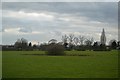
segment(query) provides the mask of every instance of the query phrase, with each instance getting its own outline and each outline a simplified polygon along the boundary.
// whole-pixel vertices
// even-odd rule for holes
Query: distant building
[[[100,40],[101,44],[106,45],[106,38],[104,28],[103,29],[103,30],[101,34],[101,39]]]

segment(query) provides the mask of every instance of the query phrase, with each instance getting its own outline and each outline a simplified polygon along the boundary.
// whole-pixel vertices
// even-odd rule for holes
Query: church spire
[[[101,34],[101,44],[105,45],[106,43],[106,38],[104,28],[103,29],[103,30]]]

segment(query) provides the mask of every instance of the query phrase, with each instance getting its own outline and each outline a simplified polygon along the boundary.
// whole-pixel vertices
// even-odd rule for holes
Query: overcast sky
[[[14,44],[15,41],[19,38],[25,38],[29,41],[33,42],[34,43],[40,42],[40,43],[49,41],[51,39],[58,39],[56,40],[61,41],[61,36],[65,34],[70,35],[68,34],[73,34],[76,36],[83,35],[87,37],[93,37],[95,41],[100,41],[100,36],[103,28],[105,29],[107,40],[107,42],[112,39],[116,39],[117,41],[118,35],[118,3],[116,2],[5,2],[3,3],[2,4],[2,29],[0,29],[0,33],[2,33],[2,44]]]
[[[120,0],[0,0],[3,2],[54,2],[52,1],[57,2],[62,2],[60,1],[65,2],[118,2]]]

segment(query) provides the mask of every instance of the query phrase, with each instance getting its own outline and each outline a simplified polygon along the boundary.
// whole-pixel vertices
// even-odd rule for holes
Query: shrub
[[[57,44],[49,44],[47,48],[47,50],[46,54],[49,55],[64,55],[64,46]]]

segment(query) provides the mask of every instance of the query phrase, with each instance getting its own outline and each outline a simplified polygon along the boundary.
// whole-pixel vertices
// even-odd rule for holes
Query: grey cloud
[[[21,3],[4,3],[3,6],[3,11],[4,9],[7,10],[13,10],[18,11],[22,10],[26,12],[53,12],[59,14],[57,15],[52,14],[57,18],[58,16],[60,17],[65,14],[71,16],[77,16],[75,17],[83,16],[87,17],[89,20],[98,21],[105,23],[106,22],[110,24],[116,24],[118,19],[117,14],[118,16],[117,11],[117,3],[113,2],[112,3],[108,2],[107,3],[103,2],[100,3],[96,2],[91,2],[93,3],[87,2],[81,2],[83,3],[79,2],[78,3],[74,2],[71,3],[67,2],[69,3],[63,2],[50,2],[52,3],[47,2],[31,3],[27,2],[29,3],[19,2]],[[27,26],[29,24],[24,20],[25,21],[24,23],[21,19],[19,23],[25,24],[26,22]],[[43,25],[45,28],[44,24],[41,23],[40,25]],[[53,22],[55,23],[58,21]],[[59,20],[58,23],[60,22]],[[34,23],[36,23],[35,21]],[[63,21],[62,23],[64,23]],[[39,24],[38,22],[37,24]]]
[[[48,32],[50,35],[57,36],[62,36],[62,32],[60,31],[50,31]]]
[[[28,12],[47,12],[45,11],[50,12],[54,12],[60,14],[58,15],[63,14],[68,14],[76,16],[85,16],[91,19],[92,19],[104,22],[116,22],[117,17],[117,13],[118,9],[117,2],[92,2],[93,3],[89,2],[50,2],[52,3],[48,2],[37,2],[39,3],[33,2],[31,3],[27,2],[29,3],[19,2],[20,3],[15,2],[13,3],[3,3],[3,11],[4,9],[7,10],[13,10],[18,11],[22,10]]]
[[[48,0],[43,0],[45,1],[41,0],[28,0],[30,1],[26,0],[4,0],[1,2],[118,2],[120,0],[50,0],[52,1]]]
[[[59,31],[55,31],[56,36],[61,36],[63,34]]]
[[[23,18],[15,18],[4,15],[2,20],[3,26],[4,29],[9,28],[20,28],[19,32],[30,33],[33,31],[45,32],[42,34],[36,34],[18,35],[14,35],[3,33],[4,37],[3,39],[5,40],[4,43],[13,43],[12,39],[10,39],[9,41],[10,36],[11,36],[15,37],[13,39],[16,40],[17,38],[24,37],[28,39],[29,40],[35,40],[43,42],[45,42],[51,39],[52,38],[56,38],[57,40],[61,40],[61,35],[68,32],[68,33],[72,33],[89,34],[94,36],[96,40],[100,38],[94,34],[97,33],[101,33],[102,28],[105,28],[106,31],[109,31],[105,33],[107,34],[111,34],[113,39],[114,37],[115,39],[114,35],[117,35],[117,31],[112,31],[114,30],[113,29],[117,30],[117,3],[102,3],[104,2],[98,3],[93,2],[91,3],[87,3],[89,2],[84,3],[80,3],[72,2],[73,3],[68,2],[68,3],[65,2],[61,3],[63,2],[58,3],[54,2],[48,3],[50,2],[34,2],[30,3],[30,2],[25,3],[23,2],[18,2],[20,3],[14,2],[10,3],[4,2],[3,5],[3,10],[12,11],[14,12],[23,11],[27,13],[35,12],[36,13],[46,13],[51,15],[54,16],[54,20],[50,21],[43,21],[31,20]],[[90,21],[97,21],[103,23],[101,24],[106,24],[107,22],[107,25],[93,24],[90,23]],[[87,19],[82,23],[80,23],[81,16]],[[69,19],[72,21],[66,21],[58,18],[65,18],[66,16],[68,20]],[[74,17],[75,21],[72,20]],[[113,32],[115,33],[113,34],[112,34]],[[73,18],[68,18],[71,17]]]
[[[29,28],[20,28],[19,32],[30,33],[33,31]]]
[[[5,29],[3,27],[1,31],[0,29],[0,32],[5,32]]]
[[[33,30],[37,30],[35,29],[40,30],[46,30],[44,31],[49,30],[54,30],[58,29],[56,30],[63,29],[67,29],[69,26],[69,24],[64,22],[59,21],[55,20],[57,21],[48,22],[50,21],[35,21],[25,20],[21,19],[9,18],[4,17],[3,20],[3,28],[9,28],[13,27],[11,28],[22,27],[27,27],[27,29],[31,29],[30,28]]]

